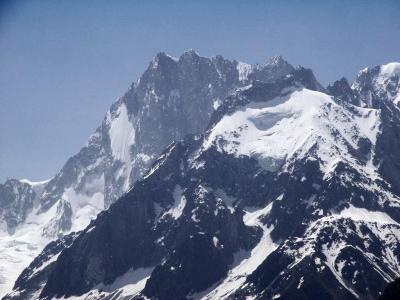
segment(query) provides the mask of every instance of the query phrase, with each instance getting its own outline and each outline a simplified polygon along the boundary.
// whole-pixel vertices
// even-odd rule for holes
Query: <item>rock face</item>
[[[107,208],[142,176],[162,150],[172,142],[184,138],[187,134],[200,133],[205,130],[213,113],[227,96],[236,89],[247,85],[254,79],[266,82],[285,76],[293,72],[294,68],[280,57],[275,57],[265,64],[254,66],[224,59],[221,55],[211,58],[200,57],[195,51],[189,50],[177,58],[159,52],[139,80],[132,85],[126,93],[111,106],[102,123],[90,137],[85,146],[74,156],[69,159],[60,171],[50,181],[38,184],[11,180],[0,186],[0,215],[2,242],[0,252],[0,296],[11,289],[13,283],[17,276],[48,242],[71,232],[83,230],[98,213]]]
[[[309,69],[299,68],[280,78],[266,82],[254,81],[221,100],[217,109],[209,115],[210,123],[201,134],[188,134],[184,139],[170,144],[152,164],[150,169],[131,189],[94,220],[65,247],[48,246],[19,277],[13,291],[3,299],[45,299],[77,297],[72,299],[333,299],[377,299],[388,284],[400,276],[400,198],[398,177],[400,154],[398,142],[400,115],[395,93],[381,92],[398,79],[397,70],[391,64],[374,68],[369,76],[364,69],[351,87],[344,79],[323,90]],[[252,68],[241,65],[242,75]],[[377,79],[383,72],[389,81]]]
[[[395,300],[399,298],[400,294],[400,280],[399,278],[389,284],[385,289],[383,293],[379,298],[379,300]]]
[[[33,207],[36,194],[30,184],[13,179],[8,179],[4,184],[0,184],[0,193],[1,197],[0,206],[0,218],[3,229],[13,232],[18,224],[19,224],[25,220],[29,212]]]

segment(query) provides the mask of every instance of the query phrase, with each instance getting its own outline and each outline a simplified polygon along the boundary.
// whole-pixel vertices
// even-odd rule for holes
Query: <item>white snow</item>
[[[96,179],[91,182],[93,193],[91,194],[86,194],[78,193],[71,187],[67,189],[62,196],[62,199],[68,201],[71,205],[73,215],[72,218],[72,227],[71,231],[77,231],[81,230],[87,226],[90,222],[93,219],[105,208],[104,199],[104,175]],[[85,191],[90,191],[89,187],[85,187]]]
[[[213,240],[214,247],[218,248],[219,239],[215,236],[214,236],[212,240]]]
[[[330,241],[322,247],[322,251],[327,259],[323,261],[318,257],[315,258],[316,265],[320,265],[322,270],[324,266],[329,268],[340,284],[346,289],[357,297],[357,293],[348,282],[347,280],[343,279],[342,270],[344,266],[344,261],[338,258],[342,250],[348,247],[356,248],[359,252],[364,254],[366,259],[385,281],[390,282],[400,275],[399,261],[393,253],[399,243],[400,225],[385,213],[377,211],[372,211],[362,208],[357,208],[352,205],[338,213],[327,216],[324,216],[310,224],[305,234],[299,240],[301,247],[295,250],[286,247],[285,252],[296,259],[288,268],[292,268],[305,258],[313,255],[317,246],[315,241],[320,240],[320,233],[324,234],[326,228],[333,229],[335,240]],[[382,252],[378,257],[372,252],[367,251],[356,245],[348,245],[346,237],[349,234],[355,234],[364,240],[367,247],[370,242],[378,242],[382,247]],[[340,228],[343,228],[343,219],[349,219],[353,221],[354,226],[347,226],[344,233]],[[385,270],[381,269],[382,264],[385,266]],[[369,230],[365,231],[365,225]],[[350,259],[347,263],[351,263]]]
[[[218,109],[221,104],[221,100],[218,98],[214,100],[213,103],[213,109],[216,110]]]
[[[99,284],[92,290],[87,293],[80,296],[71,296],[67,298],[61,298],[59,299],[78,300],[91,300],[107,298],[112,299],[124,299],[125,297],[130,299],[140,293],[144,288],[146,283],[152,272],[154,268],[153,267],[147,268],[131,269],[127,272],[119,277],[115,279],[113,283],[109,285]]]
[[[252,67],[251,65],[243,62],[238,62],[236,69],[237,69],[239,75],[239,79],[240,81],[244,81],[248,79],[249,74],[251,73],[253,68]]]
[[[258,244],[249,252],[244,251],[242,250],[235,255],[236,259],[232,269],[228,273],[227,277],[220,283],[203,292],[193,295],[193,299],[226,299],[235,291],[243,285],[246,279],[246,276],[254,272],[259,265],[279,246],[273,242],[270,237],[270,234],[273,229],[272,226],[268,228],[259,220],[270,212],[273,203],[270,204],[259,210],[249,209],[248,208],[243,218],[244,223],[248,226],[255,226],[259,227],[263,230],[263,234]]]
[[[168,54],[165,54],[165,55],[173,60],[173,61],[178,62],[179,60],[180,59],[176,57]]]
[[[340,243],[333,242],[330,246],[331,247],[324,247],[323,252],[326,257],[327,260],[325,264],[330,270],[332,274],[333,274],[340,284],[350,292],[357,298],[359,298],[356,292],[349,286],[345,283],[341,276],[341,274],[337,269],[336,271],[335,265],[336,259],[345,245],[346,244],[338,242]]]
[[[400,105],[400,84],[398,83],[396,88],[394,92],[388,90],[388,85],[391,83],[389,83],[394,76],[396,76],[400,77],[400,63],[398,62],[391,62],[380,67],[380,73],[375,82],[377,86],[375,87],[379,92],[387,95],[389,99],[391,99],[396,105]],[[390,88],[393,89],[393,86]]]
[[[186,199],[184,195],[182,194],[183,192],[182,188],[178,185],[176,185],[173,192],[174,203],[170,209],[164,213],[162,217],[161,218],[167,215],[169,215],[176,220],[177,219],[182,215],[184,207],[186,206]]]
[[[56,213],[57,209],[57,203],[46,213],[38,214],[36,210],[32,211],[28,216],[25,224],[19,228],[11,235],[4,231],[0,231],[0,297],[4,296],[4,294],[11,291],[15,281],[23,269],[28,266],[31,262],[40,252],[48,242],[48,239],[42,236],[43,224],[47,224]]]
[[[298,289],[300,289],[302,285],[304,282],[304,277],[302,276],[299,281],[297,288]]]
[[[43,270],[52,263],[56,261],[61,252],[57,254],[52,257],[47,261],[44,262],[40,267],[36,268],[33,270],[33,274],[34,274]]]
[[[28,266],[31,262],[42,250],[50,241],[57,238],[58,230],[57,223],[62,216],[63,210],[66,206],[70,205],[72,209],[72,227],[71,231],[78,231],[84,229],[89,223],[91,219],[95,218],[100,211],[104,209],[104,177],[103,175],[86,183],[84,189],[87,193],[77,193],[73,187],[66,189],[60,200],[54,203],[50,209],[43,213],[39,213],[40,206],[38,202],[33,210],[29,213],[24,223],[17,227],[13,234],[9,234],[5,231],[0,231],[0,297],[11,290],[16,279],[24,268]],[[37,189],[43,185],[38,184],[32,186]],[[45,263],[50,264],[52,260]]]
[[[400,75],[400,63],[398,62],[393,62],[383,65],[381,65],[380,72],[383,76],[387,76]]]
[[[390,216],[383,212],[377,211],[371,211],[364,208],[359,208],[354,206],[350,204],[349,207],[342,210],[338,216],[339,217],[345,218],[349,218],[355,221],[374,222],[382,224],[398,224],[397,222],[393,220]]]
[[[364,95],[364,99],[361,104],[365,106],[372,107],[373,94],[377,95],[378,99],[383,99],[387,98],[388,100],[393,101],[396,105],[400,105],[400,82],[396,80],[396,76],[400,77],[400,62],[392,62],[380,66],[379,73],[375,76],[371,78],[371,84],[367,91],[363,91],[363,82],[355,81],[352,85],[352,89],[357,91]],[[359,75],[360,76],[369,71],[369,69],[365,69],[360,72]]]
[[[115,112],[108,112],[106,120],[109,126],[109,131],[110,145],[113,158],[122,162],[123,164],[116,172],[115,176],[118,178],[123,178],[124,182],[123,190],[126,191],[129,189],[131,183],[130,180],[130,176],[132,169],[132,162],[131,151],[135,141],[135,131],[134,124],[135,120],[130,120],[125,103],[121,103]],[[143,162],[148,164],[148,157],[145,155],[141,155],[135,158],[138,159],[144,159]]]
[[[380,120],[379,110],[353,107],[355,113],[338,104],[329,96],[323,93],[306,89],[295,90],[290,94],[281,96],[269,101],[258,103],[251,103],[239,109],[231,115],[224,116],[211,130],[203,145],[205,150],[214,144],[219,151],[229,153],[237,156],[244,155],[257,158],[261,166],[270,171],[277,171],[289,165],[291,160],[308,157],[310,149],[316,146],[315,158],[322,160],[324,171],[328,174],[336,168],[336,163],[341,160],[353,165],[360,165],[349,152],[349,147],[358,148],[358,142],[360,138],[366,138],[374,145],[379,130]],[[218,140],[223,140],[227,143],[217,143]]]
[[[0,255],[0,297],[3,297],[6,293],[11,291],[15,281],[22,271],[36,256],[45,245],[38,242],[28,242],[22,237],[16,237],[10,236],[4,233],[1,233],[0,238],[0,246],[1,250]]]
[[[29,184],[30,185],[33,187],[44,185],[50,181],[51,179],[52,178],[42,181],[32,181],[28,179],[23,179],[19,180],[20,182]]]
[[[120,296],[132,296],[140,292],[145,286],[147,280],[150,276],[154,268],[153,267],[149,268],[132,269],[123,275],[117,278],[112,284],[105,286],[101,286],[101,290],[111,292],[122,288],[123,292]]]
[[[115,159],[121,160],[123,162],[130,162],[131,158],[130,155],[130,151],[131,147],[134,143],[135,135],[135,130],[132,123],[130,122],[126,106],[123,102],[118,108],[115,117],[111,118],[109,113],[108,116],[108,120],[110,123],[110,127],[109,134],[111,142],[111,147],[112,153]]]

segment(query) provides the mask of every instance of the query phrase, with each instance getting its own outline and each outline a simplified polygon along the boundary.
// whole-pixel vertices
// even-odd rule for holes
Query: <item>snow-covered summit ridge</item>
[[[372,71],[373,70],[379,70],[379,74],[383,76],[390,77],[391,77],[395,75],[399,75],[400,71],[400,62],[392,61],[394,62],[389,62],[385,64],[374,66],[376,67],[367,67],[359,71],[357,77],[361,76],[362,74],[366,74]]]
[[[47,183],[52,179],[50,177],[50,179],[39,181],[32,181],[28,179],[20,179],[19,181],[23,183],[26,183],[32,186],[33,187],[35,186],[39,186],[43,185]]]
[[[360,106],[365,106],[376,107],[385,101],[393,102],[397,107],[400,102],[400,62],[391,62],[389,63],[371,68],[367,68],[359,72],[357,77],[352,86],[353,90],[360,94],[361,98]]]
[[[327,173],[339,159],[348,162],[355,162],[349,152],[350,148],[357,149],[360,139],[366,139],[374,146],[379,130],[379,110],[355,108],[350,112],[335,102],[330,96],[320,92],[302,88],[268,101],[248,104],[230,115],[224,116],[211,131],[204,144],[205,149],[215,144],[219,150],[238,156],[244,155],[258,158],[266,169],[273,171],[280,169],[284,164],[289,165],[291,161],[309,156],[311,149],[315,148],[317,152],[312,156],[322,161]]]
[[[382,76],[390,77],[394,75],[400,75],[400,63],[398,62],[393,62],[383,65],[382,64],[380,68]]]

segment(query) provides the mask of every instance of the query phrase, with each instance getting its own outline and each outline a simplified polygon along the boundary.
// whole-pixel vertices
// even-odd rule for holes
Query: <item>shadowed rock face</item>
[[[153,163],[148,173],[106,211],[101,214],[63,250],[47,272],[37,270],[39,266],[58,254],[42,256],[26,270],[42,280],[40,285],[22,277],[6,299],[27,299],[26,295],[36,294],[45,299],[75,295],[95,299],[217,299],[377,299],[389,280],[399,278],[400,244],[400,200],[394,177],[376,161],[389,159],[380,155],[389,155],[394,165],[400,152],[387,154],[389,142],[384,127],[400,123],[400,119],[395,110],[354,106],[343,97],[333,98],[322,92],[311,71],[299,67],[291,75],[268,83],[254,82],[225,99],[211,116],[209,125],[202,134],[192,135],[167,147]],[[135,287],[118,284],[129,274],[148,269],[142,277],[134,276]],[[363,96],[353,89],[357,102],[361,104]],[[342,81],[344,87],[338,95],[345,95],[347,89]]]
[[[400,294],[400,279],[396,279],[396,280],[392,282],[387,286],[382,294],[379,298],[379,300],[394,300],[399,298]]]
[[[346,78],[343,78],[339,80],[334,82],[333,85],[329,85],[326,90],[326,93],[333,96],[339,100],[355,105],[359,105],[358,100],[359,102],[356,92],[353,91],[351,87]]]

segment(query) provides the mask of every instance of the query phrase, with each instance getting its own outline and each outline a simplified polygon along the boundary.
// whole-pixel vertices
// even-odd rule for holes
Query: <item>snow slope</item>
[[[0,297],[2,297],[6,291],[11,291],[15,281],[22,271],[42,250],[48,242],[47,238],[43,237],[42,233],[46,224],[48,224],[56,213],[57,206],[42,214],[37,214],[38,204],[35,202],[36,206],[28,216],[26,221],[26,225],[18,228],[11,235],[6,231],[0,231]],[[38,193],[48,181],[31,183],[29,181]],[[22,182],[27,183],[27,180],[22,180]]]
[[[365,108],[365,109],[353,107],[351,111],[336,103],[330,96],[323,93],[302,88],[269,101],[249,104],[230,115],[224,116],[211,131],[204,145],[204,150],[216,144],[219,150],[238,156],[244,155],[257,158],[264,168],[271,171],[276,171],[282,168],[289,168],[291,162],[305,157],[314,146],[317,150],[314,157],[320,159],[327,175],[339,161],[359,165],[349,152],[350,147],[356,149],[359,141],[364,138],[374,145],[376,141],[380,123],[378,110]]]

